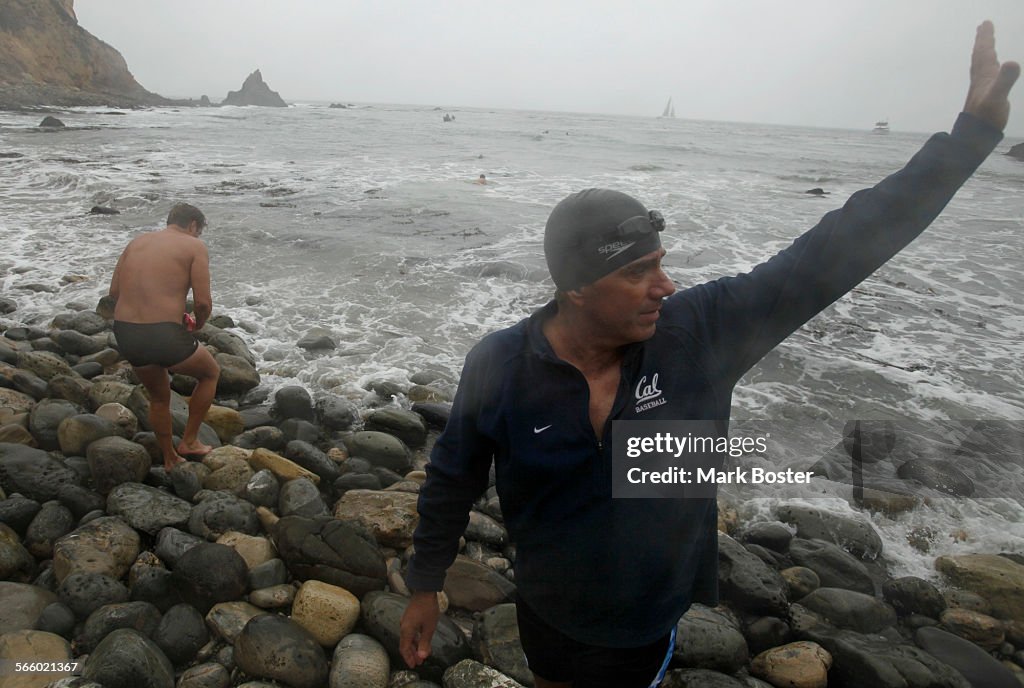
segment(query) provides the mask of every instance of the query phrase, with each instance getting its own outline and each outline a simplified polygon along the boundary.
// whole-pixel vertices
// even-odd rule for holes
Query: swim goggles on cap
[[[639,215],[631,217],[625,220],[617,226],[611,236],[620,237],[639,234],[644,234],[663,231],[665,227],[665,221],[663,216],[658,210],[651,210],[645,215]]]

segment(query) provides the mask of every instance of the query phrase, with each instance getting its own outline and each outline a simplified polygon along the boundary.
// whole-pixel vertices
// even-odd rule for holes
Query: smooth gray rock
[[[821,586],[843,588],[871,595],[875,594],[875,585],[864,564],[852,555],[832,543],[820,540],[807,540],[795,537],[790,546],[788,554],[795,564],[811,569],[819,576]]]
[[[271,426],[261,426],[247,430],[236,436],[231,443],[236,446],[248,449],[266,448],[272,451],[278,452],[284,449],[286,442],[284,434],[279,428]]]
[[[86,455],[88,447],[97,440],[108,437],[123,436],[119,428],[110,420],[91,414],[78,414],[62,420],[58,428],[58,440],[60,451],[67,456]]]
[[[76,619],[73,611],[63,603],[54,602],[43,609],[35,623],[35,630],[53,633],[70,640],[76,624]]]
[[[383,467],[403,474],[411,469],[411,455],[404,443],[396,437],[385,433],[369,431],[361,431],[353,434],[346,442],[351,456],[358,457],[368,460],[375,466]]]
[[[260,535],[261,529],[254,505],[242,499],[225,493],[214,493],[215,496],[200,502],[192,508],[188,524],[190,532],[211,541],[215,540],[226,532],[235,531],[251,535]]]
[[[283,584],[287,582],[288,578],[288,573],[284,561],[278,558],[274,558],[254,567],[249,570],[249,588],[252,590],[257,590]]]
[[[173,571],[172,584],[183,600],[204,614],[215,604],[239,599],[246,591],[248,586],[248,568],[243,558],[230,546],[213,543],[202,543],[188,550],[180,557]]]
[[[187,533],[175,528],[167,527],[158,532],[155,553],[164,563],[173,569],[183,554],[193,547],[204,542],[203,538]]]
[[[174,674],[172,664],[153,642],[136,631],[128,629],[118,629],[106,637],[89,656],[82,673],[83,678],[97,682],[106,688],[174,688]]]
[[[380,548],[350,524],[334,519],[312,519],[296,516],[280,518],[273,530],[273,536],[280,556],[286,563],[290,572],[299,580],[317,579],[344,588],[360,598],[370,591],[383,589],[386,579],[386,566]]]
[[[472,659],[464,659],[445,671],[443,675],[443,688],[523,688],[521,684],[492,668]]]
[[[786,612],[787,600],[786,596],[787,586],[780,574],[727,535],[719,534],[719,566],[718,577],[722,597],[733,601],[738,608],[748,613],[761,614],[782,614]]]
[[[386,651],[383,646],[370,636],[357,633],[350,633],[341,640],[335,648],[332,658],[329,676],[329,688],[384,688],[388,686],[390,662]]]
[[[136,601],[103,605],[90,614],[78,639],[76,645],[84,653],[89,653],[110,633],[120,628],[129,628],[137,631],[147,637],[152,637],[161,621],[161,614],[155,606],[147,602]]]
[[[800,604],[823,617],[836,626],[853,630],[862,633],[874,633],[896,624],[897,618],[895,611],[886,603],[872,596],[849,590],[838,588],[820,587],[801,599]]]
[[[15,493],[0,502],[0,523],[4,524],[13,529],[19,536],[23,537],[32,521],[42,508],[38,501],[30,499],[19,493]],[[0,471],[2,471],[2,464],[0,464]]]
[[[276,417],[282,420],[290,418],[298,418],[303,420],[312,421],[315,417],[312,397],[305,388],[298,386],[286,386],[279,389],[275,394],[273,412]]]
[[[272,508],[277,506],[281,489],[277,477],[268,469],[261,469],[250,478],[245,487],[243,497],[254,505]]]
[[[314,473],[320,477],[323,485],[333,483],[341,474],[338,464],[332,460],[323,452],[309,442],[298,440],[291,440],[286,446],[284,456],[302,467]]]
[[[152,637],[153,640],[175,666],[187,665],[209,640],[209,634],[202,614],[189,604],[181,603],[171,607],[163,616]]]
[[[120,516],[132,527],[154,536],[166,527],[179,527],[187,524],[192,510],[191,504],[162,490],[138,483],[123,483],[113,488],[108,496],[107,503],[107,513]]]
[[[119,580],[101,573],[72,573],[66,577],[60,586],[58,592],[61,602],[69,607],[79,619],[85,619],[96,610],[105,605],[129,601],[129,591]]]
[[[1019,688],[1020,684],[1013,672],[980,647],[969,641],[937,628],[919,628],[914,635],[915,644],[942,662],[956,669],[975,688]]]
[[[33,407],[29,415],[28,429],[39,445],[40,449],[50,451],[59,449],[58,429],[62,421],[66,418],[82,413],[83,409],[79,406],[68,401],[60,399],[44,399]]]
[[[399,438],[404,444],[413,449],[423,447],[427,434],[426,424],[420,415],[411,411],[395,408],[385,408],[373,412],[365,420],[365,430],[383,432]]]
[[[329,669],[327,660],[322,649],[310,633],[289,618],[283,616],[264,614],[253,618],[247,623],[235,641],[234,650],[234,659],[239,668],[247,674],[256,678],[280,680],[292,688],[322,688],[328,679]]]
[[[824,510],[806,506],[790,505],[782,505],[776,511],[779,519],[796,526],[798,538],[823,540],[838,545],[855,556],[867,559],[874,559],[882,553],[883,545],[879,535],[869,520],[863,516],[840,515]]]
[[[740,539],[745,544],[757,544],[776,552],[785,552],[788,548],[789,544],[793,537],[792,531],[782,523],[777,521],[759,522],[752,524],[743,530]]]
[[[324,502],[317,487],[307,478],[302,477],[288,481],[281,487],[279,501],[278,510],[281,516],[300,516],[312,518],[331,515],[328,508]]]
[[[358,410],[354,404],[346,399],[337,395],[323,394],[318,397],[315,404],[316,414],[319,423],[328,431],[342,431],[350,429],[359,418]]]
[[[932,583],[912,575],[890,580],[883,584],[882,590],[884,599],[891,604],[897,613],[901,616],[916,614],[938,619],[946,607],[946,603],[940,591]]]
[[[699,604],[694,604],[678,622],[676,640],[673,655],[676,661],[682,666],[713,670],[731,674],[747,664],[750,656],[746,640],[740,630],[731,623],[728,617],[713,609]]]
[[[141,445],[121,437],[100,438],[89,445],[86,454],[96,490],[102,494],[107,494],[117,485],[128,482],[141,483],[148,475],[152,462],[147,450]]]
[[[70,532],[75,526],[75,517],[68,508],[57,502],[47,502],[33,520],[27,529],[23,543],[26,549],[38,560],[52,559],[53,547],[56,540]]]
[[[520,639],[515,604],[509,603],[495,606],[481,613],[473,628],[472,641],[476,656],[485,664],[495,668],[523,684],[528,685],[532,683],[532,673],[529,669]]]
[[[176,688],[228,688],[231,684],[230,672],[222,665],[216,662],[209,662],[191,667],[182,673]]]

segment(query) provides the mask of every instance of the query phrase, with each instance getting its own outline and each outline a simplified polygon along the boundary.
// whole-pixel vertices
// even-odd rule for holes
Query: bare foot
[[[177,453],[183,456],[198,457],[202,457],[209,453],[212,449],[211,446],[203,444],[197,440],[191,443],[187,443],[183,440],[177,445]]]
[[[175,454],[172,460],[169,462],[165,460],[164,466],[165,472],[170,473],[176,466],[187,463],[187,460],[177,454]]]

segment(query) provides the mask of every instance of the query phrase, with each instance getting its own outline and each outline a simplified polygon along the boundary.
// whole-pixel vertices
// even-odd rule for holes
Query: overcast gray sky
[[[1024,0],[836,0],[814,3],[791,0],[636,0],[627,3],[598,0],[407,0],[76,0],[75,7],[81,26],[121,51],[137,80],[148,89],[170,97],[210,96],[216,103],[258,67],[269,85],[287,100],[327,100],[591,112],[655,116],[672,95],[678,117],[849,128],[869,128],[877,119],[888,118],[893,129],[917,131],[948,129],[965,96],[970,52],[976,25],[986,18],[995,21],[998,56],[1024,62]],[[1024,137],[1024,84],[1018,84],[1007,134]]]

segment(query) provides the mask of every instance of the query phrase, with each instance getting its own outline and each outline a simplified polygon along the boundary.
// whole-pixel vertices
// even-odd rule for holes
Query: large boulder
[[[273,534],[280,558],[284,560],[292,574],[299,580],[320,580],[343,588],[360,597],[371,591],[383,589],[386,578],[386,567],[384,558],[378,546],[367,539],[357,529],[342,521],[330,519],[311,519],[298,516],[289,516],[280,519],[274,527]]]
[[[511,601],[515,591],[515,586],[508,579],[489,567],[460,555],[456,559],[448,570],[445,581],[444,590],[452,606],[474,612],[479,612],[500,604]]]
[[[834,543],[856,556],[868,559],[875,559],[882,551],[882,540],[869,520],[863,516],[840,515],[821,509],[799,505],[782,505],[777,510],[777,515],[781,521],[795,525],[797,529],[797,537],[808,539],[818,539]]]
[[[43,610],[57,601],[57,595],[51,591],[35,585],[8,581],[0,581],[0,599],[4,600],[0,608],[0,628],[6,633],[26,629],[33,629]]]
[[[353,633],[344,637],[335,648],[331,664],[329,682],[330,688],[384,688],[388,685],[390,664],[387,653],[383,646],[370,636]]]
[[[214,543],[203,543],[188,550],[179,559],[173,571],[172,583],[184,602],[188,603],[204,614],[217,603],[231,601],[241,597],[246,592],[248,584],[248,568],[243,558],[232,547]]]
[[[527,664],[520,638],[515,604],[508,603],[497,605],[481,613],[473,629],[472,637],[475,653],[486,665],[493,667],[527,686],[532,682],[532,675]]]
[[[59,449],[58,429],[62,421],[66,418],[82,413],[83,409],[72,402],[60,399],[44,399],[35,405],[32,409],[29,416],[28,429],[36,440],[41,448],[48,451]]]
[[[52,458],[44,451],[19,444],[0,443],[0,487],[6,494],[19,493],[40,503],[58,498],[60,488],[65,484],[75,485],[79,484],[79,475],[63,463]]]
[[[81,456],[86,454],[88,446],[97,440],[107,437],[123,436],[122,432],[112,421],[93,414],[80,414],[63,419],[58,428],[58,439],[60,450],[65,456]]]
[[[398,438],[386,433],[374,431],[361,431],[353,434],[350,438],[346,439],[346,444],[351,456],[365,459],[375,466],[384,467],[402,474],[411,469],[411,453],[404,443]]]
[[[287,107],[287,103],[281,98],[279,94],[271,89],[263,80],[260,70],[257,69],[247,77],[239,91],[230,91],[222,102],[222,105],[229,105],[244,106],[248,105],[278,107]]]
[[[139,483],[122,483],[111,490],[107,500],[107,512],[111,515],[120,515],[131,527],[154,536],[166,527],[180,527],[188,522],[192,507],[189,503],[165,491]]]
[[[747,664],[749,656],[747,643],[742,633],[736,628],[728,617],[720,612],[700,604],[694,604],[677,623],[677,631],[673,656],[681,666],[721,671],[727,673],[733,673]]]
[[[243,394],[259,385],[260,381],[259,373],[244,358],[226,353],[219,353],[214,357],[220,368],[220,375],[218,379],[217,390],[218,395],[230,396]]]
[[[398,549],[403,549],[412,544],[412,536],[419,521],[417,506],[418,495],[395,491],[377,491],[356,489],[347,491],[337,503],[334,512],[334,517],[344,521],[355,522],[368,529],[381,544]]]
[[[977,593],[993,604],[993,615],[1006,619],[1024,619],[1024,566],[1006,557],[983,554],[969,554],[957,556],[943,556],[936,559],[935,566],[955,586]]]
[[[68,576],[77,572],[93,572],[105,574],[115,579],[120,579],[125,575],[140,552],[140,539],[137,532],[118,517],[101,517],[85,524],[55,542],[54,546],[53,569],[58,581],[62,581]]]
[[[785,613],[787,601],[786,595],[787,587],[781,575],[725,533],[719,533],[719,562],[718,577],[722,596],[732,601],[741,609],[749,613],[773,615]]]
[[[82,676],[107,688],[174,688],[174,672],[171,663],[157,645],[137,631],[130,629],[117,629],[104,638],[89,656],[82,672]]]
[[[329,667],[324,651],[312,636],[298,624],[284,616],[265,614],[251,618],[239,635],[234,646],[234,659],[239,668],[247,674],[256,678],[277,680],[292,688],[321,688],[327,683]]]
[[[146,477],[152,464],[151,458],[146,448],[139,444],[118,436],[100,438],[89,444],[86,454],[96,490],[102,494],[108,494],[115,486],[128,482],[142,482]]]

